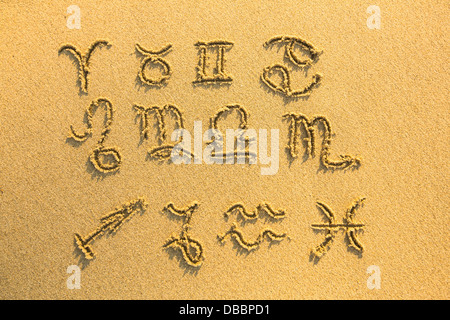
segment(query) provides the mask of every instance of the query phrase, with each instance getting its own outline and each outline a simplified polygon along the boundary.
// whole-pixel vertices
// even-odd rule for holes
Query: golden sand
[[[79,1],[75,3],[39,1],[0,1],[1,61],[0,106],[0,233],[0,299],[449,299],[449,178],[448,29],[449,1],[167,1]],[[179,165],[167,161],[171,151],[170,134],[175,127],[193,130],[195,121],[203,121],[202,133],[209,128],[280,129],[279,171],[274,175],[261,175],[261,164]],[[68,29],[68,5],[77,4],[81,11],[81,29]],[[68,266],[81,267],[81,289],[67,289]],[[369,29],[367,6],[376,4],[381,10],[381,29]],[[381,270],[381,289],[368,288],[373,265]]]

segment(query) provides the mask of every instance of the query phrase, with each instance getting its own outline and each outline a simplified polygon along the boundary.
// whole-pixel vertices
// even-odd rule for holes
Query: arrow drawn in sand
[[[124,222],[130,219],[137,211],[144,212],[148,205],[145,200],[141,197],[136,199],[124,204],[113,211],[109,213],[100,219],[101,225],[84,238],[80,234],[76,233],[75,235],[75,239],[77,247],[81,250],[87,260],[91,260],[94,259],[95,255],[90,245],[97,238],[107,232],[111,234],[116,232],[122,226]]]

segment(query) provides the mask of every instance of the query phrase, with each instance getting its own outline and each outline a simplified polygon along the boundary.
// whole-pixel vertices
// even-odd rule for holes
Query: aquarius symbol
[[[321,74],[317,73],[313,75],[312,80],[308,85],[301,89],[297,90],[293,90],[291,86],[291,79],[290,72],[286,66],[279,64],[274,64],[263,69],[263,72],[261,76],[262,81],[270,88],[275,91],[283,94],[289,97],[297,97],[306,96],[310,94],[313,88],[321,82],[322,76]],[[297,67],[304,68],[311,66],[318,58],[322,51],[317,49],[310,43],[298,37],[284,36],[279,36],[269,39],[264,45],[264,47],[268,47],[276,43],[285,43],[285,55],[289,60],[292,63]],[[311,57],[305,60],[301,60],[295,53],[293,48],[297,45]],[[278,85],[270,79],[270,76],[276,72],[282,76],[282,82]]]
[[[246,220],[253,220],[258,218],[258,213],[264,213],[268,215],[274,219],[281,219],[285,218],[286,214],[285,210],[279,209],[281,210],[275,210],[271,208],[270,204],[266,203],[267,202],[263,202],[257,206],[256,210],[252,212],[248,212],[242,203],[237,203],[231,206],[224,214],[225,217],[228,217],[229,215],[234,213],[239,214]]]
[[[362,244],[359,240],[356,234],[356,231],[364,228],[365,224],[354,223],[353,219],[357,208],[362,204],[365,198],[360,198],[355,200],[347,210],[344,219],[344,223],[340,224],[335,222],[335,216],[331,209],[325,204],[321,202],[317,202],[317,205],[322,212],[328,219],[328,223],[320,224],[311,224],[312,229],[324,230],[326,231],[325,240],[319,245],[311,250],[315,257],[320,258],[327,252],[334,238],[337,231],[342,228],[345,230],[346,236],[349,242],[348,246],[352,247],[361,253],[363,252],[364,248]]]
[[[248,251],[252,251],[258,249],[261,244],[265,238],[268,238],[270,242],[277,241],[277,242],[281,241],[287,237],[286,233],[279,234],[268,228],[264,229],[258,236],[255,241],[246,240],[243,235],[242,231],[237,227],[236,223],[233,223],[230,229],[226,233],[222,235],[218,235],[218,240],[223,243],[227,236],[233,237],[242,248]]]
[[[181,136],[178,141],[171,143],[164,142],[167,140],[166,119],[165,114],[174,116],[176,129],[184,129],[184,120],[181,111],[174,105],[167,104],[163,108],[155,106],[148,107],[137,105],[133,105],[141,118],[141,135],[144,139],[148,139],[149,135],[150,125],[149,117],[152,112],[155,115],[158,128],[157,136],[159,141],[160,146],[152,147],[148,152],[150,157],[155,159],[162,160],[170,159],[172,150],[176,144],[181,143],[183,137]],[[191,153],[189,156],[194,157]],[[186,152],[184,149],[182,152]]]
[[[172,235],[166,242],[163,246],[163,248],[167,248],[171,247],[180,249],[182,253],[184,259],[186,263],[194,267],[200,267],[203,262],[204,258],[204,253],[202,244],[197,240],[190,237],[189,233],[190,223],[192,216],[194,212],[198,208],[199,204],[195,201],[192,205],[182,209],[176,208],[171,202],[166,206],[163,211],[170,213],[177,216],[184,217],[184,222],[182,226],[182,230],[180,236]]]
[[[303,127],[306,132],[306,138],[303,140],[307,142],[306,154],[315,157],[315,133],[316,131],[315,126],[319,126],[320,122],[324,128],[324,135],[320,157],[321,164],[328,168],[346,168],[352,166],[359,167],[361,163],[361,158],[349,155],[340,155],[338,160],[329,160],[332,137],[331,125],[327,118],[323,116],[315,116],[311,119],[308,119],[304,114],[286,113],[282,117],[290,119],[289,136],[288,148],[290,155],[294,159],[298,157],[299,153],[298,149],[300,144],[301,128]]]
[[[231,83],[232,79],[225,71],[225,50],[230,49],[233,45],[233,43],[228,41],[216,40],[218,41],[204,42],[199,41],[194,45],[199,48],[199,64],[197,67],[197,73],[196,80],[192,83],[197,84],[209,84],[213,83],[222,84]],[[211,77],[206,74],[207,58],[207,48],[217,48],[217,56],[215,72]]]
[[[101,104],[105,105],[106,113],[106,118],[105,125],[100,138],[95,149],[92,152],[89,158],[94,167],[99,171],[105,173],[113,172],[119,169],[122,162],[122,155],[117,147],[104,147],[103,144],[108,134],[110,133],[113,120],[114,110],[110,101],[104,98],[99,98],[93,101],[86,110],[87,126],[83,133],[77,133],[73,127],[73,125],[70,125],[70,135],[69,137],[77,141],[82,142],[88,139],[92,135],[93,129],[93,117],[96,111]],[[112,163],[107,163],[103,160],[109,156],[113,158]]]
[[[236,147],[234,151],[226,153],[223,152],[216,154],[216,149],[214,148],[211,153],[212,157],[225,159],[233,157],[233,160],[243,158],[251,163],[256,162],[257,153],[249,150],[250,143],[252,140],[248,136],[244,138],[245,131],[248,127],[249,112],[243,107],[239,105],[229,105],[219,109],[214,116],[210,118],[211,129],[214,129],[215,134],[211,140],[207,142],[207,145],[214,144],[218,148],[223,150],[223,136],[218,127],[218,124],[221,117],[235,110],[239,113],[240,119],[240,123],[238,127],[238,135],[235,139],[234,144]],[[242,139],[245,150],[242,146]]]
[[[83,238],[80,234],[76,233],[75,236],[75,241],[77,246],[82,252],[87,260],[91,260],[94,259],[95,255],[91,247],[89,244],[93,242],[97,238],[107,232],[111,234],[112,233],[116,233],[123,223],[131,218],[136,212],[140,211],[141,213],[145,211],[148,205],[145,200],[141,196],[135,200],[130,201],[115,209],[113,212],[109,213],[100,219],[101,225],[87,236],[88,237]]]
[[[219,241],[223,243],[226,237],[229,236],[235,239],[239,246],[248,251],[252,251],[258,249],[262,242],[267,239],[271,242],[276,241],[278,242],[287,237],[287,233],[277,233],[269,228],[263,229],[254,241],[248,240],[245,239],[241,230],[237,227],[236,223],[232,223],[230,229],[222,235],[217,236]],[[235,213],[242,216],[244,220],[254,220],[258,218],[258,214],[264,213],[270,216],[271,218],[276,220],[285,218],[286,214],[284,209],[275,210],[266,202],[261,202],[253,212],[248,212],[242,203],[237,203],[231,206],[224,214],[225,218],[228,218],[231,214]]]
[[[150,86],[161,86],[165,84],[170,77],[172,72],[171,68],[168,62],[162,58],[157,56],[166,54],[171,51],[173,45],[169,44],[161,49],[156,51],[152,50],[148,50],[144,48],[138,44],[136,44],[136,50],[146,58],[142,62],[138,74],[139,77],[142,82]],[[146,76],[145,71],[148,64],[159,65],[163,68],[162,74],[159,78],[153,79]]]
[[[103,46],[110,46],[109,42],[104,40],[100,40],[94,42],[88,49],[84,56],[75,46],[68,44],[61,47],[58,52],[59,54],[66,50],[71,53],[77,59],[79,66],[79,79],[81,91],[84,93],[88,93],[88,76],[90,72],[89,68],[90,66],[90,59],[94,50],[98,47]]]

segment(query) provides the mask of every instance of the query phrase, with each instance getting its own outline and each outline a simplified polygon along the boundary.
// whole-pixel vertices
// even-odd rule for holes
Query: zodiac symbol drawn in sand
[[[261,243],[267,238],[270,242],[278,242],[288,237],[286,233],[277,233],[269,228],[263,229],[254,241],[246,240],[241,230],[238,228],[236,223],[232,223],[230,229],[223,234],[217,236],[219,241],[223,243],[226,237],[229,236],[235,239],[239,246],[248,251],[252,251],[258,249]],[[241,215],[244,220],[254,220],[258,218],[258,214],[264,213],[273,219],[278,220],[286,217],[286,211],[282,209],[276,210],[272,209],[269,203],[265,202],[261,202],[253,212],[248,212],[242,203],[235,203],[224,213],[224,217],[227,218],[234,213]]]
[[[237,203],[231,206],[224,214],[225,218],[234,213],[242,216],[246,220],[253,220],[258,218],[258,213],[265,213],[269,216],[274,219],[283,219],[286,215],[286,211],[282,209],[276,210],[272,209],[269,203],[263,202],[258,205],[256,209],[252,212],[248,212],[242,203]]]
[[[229,163],[234,163],[235,159],[238,164],[247,161],[251,164],[255,164],[257,156],[255,149],[256,145],[254,140],[245,135],[248,125],[249,113],[247,109],[237,104],[235,105],[228,105],[219,109],[210,119],[210,126],[214,133],[214,135],[211,140],[206,142],[206,144],[214,146],[214,148],[211,152],[211,156],[216,159],[221,158]],[[222,152],[216,153],[216,149],[223,150],[223,133],[218,129],[218,124],[223,116],[230,113],[235,110],[240,115],[240,123],[234,141],[234,151],[226,153]]]
[[[198,41],[195,45],[199,50],[199,62],[197,67],[197,71],[196,80],[192,83],[197,84],[226,84],[232,82],[232,78],[226,74],[225,69],[225,50],[229,49],[233,46],[233,42],[218,40],[216,41],[206,42]],[[207,49],[217,49],[216,67],[213,75],[208,76],[206,70],[207,64]]]
[[[241,230],[237,227],[236,223],[233,223],[228,231],[221,235],[218,235],[218,240],[223,243],[227,236],[233,237],[242,248],[248,251],[252,251],[258,249],[260,245],[264,240],[267,237],[271,242],[276,241],[281,241],[287,237],[287,233],[277,233],[269,228],[265,228],[258,236],[255,241],[247,240],[245,239]]]
[[[142,82],[150,86],[161,86],[165,84],[168,80],[172,74],[172,70],[170,64],[164,59],[158,56],[164,55],[170,52],[172,48],[171,44],[166,45],[166,46],[159,50],[148,50],[144,48],[140,45],[136,43],[136,50],[145,57],[141,64],[138,74],[139,77]],[[145,70],[148,65],[160,65],[163,69],[161,76],[158,78],[154,79],[147,77]]]
[[[110,132],[113,120],[114,110],[112,104],[108,99],[102,98],[98,98],[91,103],[86,110],[85,113],[87,121],[87,127],[83,133],[77,133],[73,127],[73,125],[70,125],[70,133],[69,137],[79,142],[83,142],[91,136],[93,131],[93,125],[92,120],[96,111],[100,105],[104,105],[106,112],[106,119],[104,128],[101,133],[101,136],[95,148],[92,152],[89,158],[95,169],[103,173],[108,173],[116,171],[119,169],[122,162],[122,156],[118,148],[119,147],[104,147],[103,145],[106,138]],[[110,156],[114,159],[111,163],[107,163],[105,159]]]
[[[163,248],[176,248],[181,250],[185,262],[191,266],[195,267],[199,267],[202,265],[204,258],[204,253],[202,244],[198,240],[194,239],[189,235],[189,231],[191,219],[194,212],[198,208],[199,204],[198,202],[193,202],[193,204],[185,208],[178,209],[171,202],[166,206],[163,211],[170,213],[177,216],[184,217],[184,221],[182,226],[182,230],[180,235],[172,235],[166,242],[163,246]]]
[[[261,77],[264,84],[274,91],[279,92],[289,97],[300,97],[309,95],[315,86],[316,87],[321,81],[323,76],[317,72],[314,76],[313,74],[312,80],[308,85],[301,89],[293,90],[291,84],[291,72],[285,65],[277,64],[273,64],[263,69]],[[319,56],[322,52],[305,40],[297,37],[285,36],[276,36],[264,43],[264,47],[268,47],[276,43],[285,43],[285,55],[292,64],[300,68],[305,68],[309,67],[316,62]],[[309,58],[303,60],[296,54],[294,48],[297,46],[309,55]],[[281,76],[282,80],[280,84],[275,83],[270,77],[275,73],[277,73]]]
[[[172,151],[175,145],[182,142],[183,136],[180,137],[178,141],[171,143],[167,142],[167,122],[166,115],[172,115],[174,119],[176,129],[184,129],[184,121],[182,113],[178,107],[168,104],[163,107],[159,107],[155,106],[147,107],[135,104],[134,107],[141,118],[141,135],[144,139],[148,139],[150,128],[150,114],[154,113],[158,128],[157,136],[160,145],[149,149],[148,153],[151,158],[163,161],[170,159]],[[192,158],[195,156],[192,154],[187,154]],[[179,152],[187,152],[185,149]]]
[[[90,61],[92,54],[97,47],[106,46],[110,46],[109,42],[105,40],[98,40],[93,43],[88,49],[84,55],[74,46],[70,44],[64,45],[59,49],[58,53],[60,54],[64,51],[68,51],[75,57],[78,62],[79,68],[79,79],[81,92],[86,93],[88,92],[88,76],[90,72]]]
[[[140,197],[122,205],[100,219],[101,225],[84,238],[78,233],[75,234],[75,241],[78,249],[80,249],[86,259],[91,260],[95,258],[95,254],[89,244],[95,241],[95,239],[107,232],[111,234],[116,233],[121,226],[134,215],[138,212],[144,212],[148,206],[144,198]]]
[[[358,229],[363,229],[365,225],[356,223],[353,221],[356,209],[361,206],[361,205],[365,199],[365,197],[354,200],[347,210],[344,219],[343,217],[344,223],[340,224],[335,222],[335,215],[331,209],[325,204],[321,202],[317,202],[317,206],[328,219],[328,223],[318,224],[311,224],[312,229],[324,230],[326,231],[325,240],[319,245],[312,249],[312,253],[315,257],[320,258],[327,252],[335,237],[337,231],[341,228],[345,230],[346,236],[349,242],[348,246],[353,248],[359,252],[362,253],[364,249],[363,245],[359,240],[356,233]]]
[[[361,164],[361,159],[358,157],[350,155],[340,155],[338,160],[329,160],[332,137],[331,125],[327,118],[323,116],[315,116],[310,119],[303,114],[287,113],[282,116],[290,120],[289,133],[289,140],[287,148],[291,157],[295,159],[299,156],[300,139],[301,135],[301,129],[303,128],[306,134],[305,142],[307,142],[306,155],[314,157],[315,155],[315,134],[318,129],[319,124],[323,124],[324,130],[322,148],[320,155],[320,160],[322,165],[329,169],[341,168],[341,169],[353,166],[358,168]]]

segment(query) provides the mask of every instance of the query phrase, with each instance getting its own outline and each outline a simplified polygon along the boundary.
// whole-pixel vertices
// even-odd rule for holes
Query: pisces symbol
[[[340,224],[335,222],[335,216],[332,210],[325,204],[321,202],[317,202],[317,205],[328,219],[328,223],[318,224],[312,224],[311,227],[318,230],[325,230],[326,232],[325,240],[319,245],[312,249],[312,253],[315,257],[320,258],[325,254],[331,245],[337,231],[342,228],[344,229],[349,242],[348,246],[353,248],[362,254],[364,248],[357,236],[356,231],[364,228],[365,224],[354,223],[353,219],[357,208],[360,207],[365,198],[363,197],[353,201],[352,205],[347,210],[344,219],[343,217],[344,223]]]

